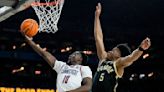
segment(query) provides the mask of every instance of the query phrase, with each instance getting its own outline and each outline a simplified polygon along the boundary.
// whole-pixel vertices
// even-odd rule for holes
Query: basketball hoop
[[[41,3],[40,0],[35,0],[35,2],[31,4],[31,5],[35,11],[35,12],[39,19],[39,32],[45,32],[50,33],[50,32],[54,33],[58,30],[57,23],[58,25],[58,20],[59,20],[62,8],[64,4],[64,0],[53,0],[53,2],[50,2],[50,0],[45,0],[45,3]]]

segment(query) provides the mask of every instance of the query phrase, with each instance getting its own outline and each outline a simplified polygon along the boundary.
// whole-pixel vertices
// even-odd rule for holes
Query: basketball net
[[[51,0],[45,0],[45,3],[41,3],[40,0],[35,0],[35,2],[31,4],[31,5],[35,11],[35,12],[39,19],[39,32],[45,32],[50,33],[50,32],[54,33],[58,30],[57,23],[58,25],[58,20],[59,20],[63,5],[64,5],[64,0],[55,0],[52,2],[49,1]]]

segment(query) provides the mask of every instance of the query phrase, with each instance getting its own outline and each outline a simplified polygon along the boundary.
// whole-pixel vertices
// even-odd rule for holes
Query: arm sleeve
[[[92,73],[91,69],[87,66],[82,66],[81,68],[82,78],[88,77],[92,78]]]
[[[53,66],[53,70],[54,70],[58,73],[61,71],[62,67],[63,67],[67,64],[64,62],[56,60],[55,63],[54,68]]]

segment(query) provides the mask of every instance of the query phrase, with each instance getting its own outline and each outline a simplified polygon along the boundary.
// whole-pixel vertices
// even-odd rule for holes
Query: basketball
[[[20,30],[22,32],[29,37],[31,37],[35,36],[38,32],[39,25],[38,24],[36,20],[32,19],[26,19],[21,23]]]

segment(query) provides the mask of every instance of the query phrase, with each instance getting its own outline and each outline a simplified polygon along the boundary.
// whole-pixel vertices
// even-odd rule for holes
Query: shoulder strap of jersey
[[[80,73],[82,78],[82,68],[81,70],[82,66],[80,64]]]

